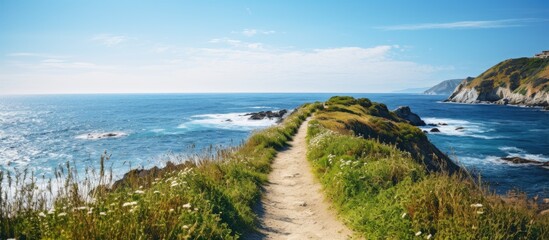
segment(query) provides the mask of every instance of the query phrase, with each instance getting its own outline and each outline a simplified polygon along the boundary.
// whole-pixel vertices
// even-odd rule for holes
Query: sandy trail
[[[269,176],[269,183],[265,188],[264,196],[257,210],[261,222],[260,231],[244,238],[247,239],[346,239],[350,237],[352,232],[337,219],[334,212],[324,200],[321,190],[321,186],[311,171],[310,163],[306,159],[306,142],[305,138],[308,124],[308,119],[300,127],[289,147],[279,152],[272,165],[273,169]]]

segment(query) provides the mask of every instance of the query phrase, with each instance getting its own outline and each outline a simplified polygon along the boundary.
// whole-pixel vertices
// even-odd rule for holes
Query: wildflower
[[[38,216],[43,218],[46,217],[46,214],[42,212],[41,211],[38,215]]]
[[[135,201],[131,202],[127,202],[123,203],[122,207],[123,206],[124,207],[137,205],[137,202]]]
[[[99,214],[103,216],[104,216],[108,215],[104,212],[100,212]]]
[[[174,181],[173,183],[172,181],[171,187],[175,187],[179,185],[178,183]]]
[[[401,218],[405,218],[407,214],[408,213],[403,213],[401,217]]]
[[[49,210],[48,213],[49,215],[50,213],[50,215],[55,213],[55,209],[53,208]]]
[[[170,211],[168,212],[172,212],[176,211],[172,208],[168,210]]]
[[[482,211],[476,211],[477,215],[478,213],[479,215],[485,213]]]
[[[59,212],[58,217],[62,217],[68,215],[64,212],[61,213],[60,214]]]
[[[181,207],[189,209],[191,208],[191,204],[189,203],[185,204]]]
[[[86,210],[89,208],[85,206],[81,206],[81,207],[76,208],[76,210]]]
[[[419,236],[423,233],[421,231],[417,231],[419,232],[415,233],[415,236]]]
[[[478,229],[477,228],[477,227],[473,225],[472,228],[474,230]]]
[[[183,225],[182,228],[184,229],[188,229],[190,227],[187,225]]]
[[[161,192],[157,190],[156,190],[152,193],[159,194]]]
[[[136,189],[135,194],[144,194],[145,192],[141,190],[137,190]]]
[[[476,204],[472,204],[469,206],[476,208],[480,208],[484,206],[480,203],[474,203]]]
[[[198,211],[198,208],[194,208],[194,211]]]
[[[430,234],[425,238],[427,239],[431,239],[432,237],[432,235]]]

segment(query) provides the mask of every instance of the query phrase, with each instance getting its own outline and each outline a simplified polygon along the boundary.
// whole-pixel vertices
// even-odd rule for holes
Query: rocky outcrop
[[[409,107],[407,106],[401,106],[392,112],[394,113],[399,117],[406,120],[408,122],[412,125],[417,126],[425,126],[426,124],[417,114],[413,113]]]
[[[468,78],[462,81],[451,95],[446,101],[450,102],[469,103],[484,103],[520,105],[529,106],[537,106],[544,107],[549,106],[549,61],[539,59],[525,58],[507,60],[491,68],[476,78]]]
[[[501,159],[505,161],[510,162],[516,164],[532,164],[544,166],[549,166],[549,162],[542,162],[534,160],[527,159],[519,157],[502,157]]]
[[[270,119],[277,118],[281,119],[288,111],[285,109],[278,111],[264,111],[253,113],[249,113],[244,115],[246,116],[250,116],[249,119],[252,120],[262,120],[266,118]]]
[[[456,87],[461,83],[463,79],[449,79],[451,80],[446,80],[438,84],[423,92],[424,94],[431,95],[444,95],[448,96],[448,95],[452,94]]]

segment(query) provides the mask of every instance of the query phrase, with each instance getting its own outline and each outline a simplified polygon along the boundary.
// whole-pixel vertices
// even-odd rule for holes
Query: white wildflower
[[[401,216],[401,218],[405,218],[407,214],[408,213],[403,213]]]
[[[86,206],[80,206],[82,207],[77,207],[76,210],[88,210],[88,207]]]
[[[60,214],[59,212],[58,217],[62,217],[68,215],[64,212],[61,213]]]
[[[183,225],[182,228],[184,229],[188,229],[190,227],[187,225]]]
[[[480,208],[484,206],[480,203],[474,203],[476,204],[472,204],[469,206],[476,208]]]
[[[189,203],[185,204],[181,207],[189,209],[191,208],[191,204]]]
[[[482,211],[476,211],[477,215],[478,213],[479,215],[485,213]]]
[[[419,231],[415,233],[415,236],[419,236],[423,233],[420,231]]]
[[[106,212],[100,212],[99,214],[103,216],[106,216],[107,215]]]
[[[172,212],[176,211],[172,208],[168,210],[170,211],[168,212]]]
[[[48,211],[48,215],[49,213],[50,215],[55,213],[55,209],[53,208],[52,208]]]
[[[137,190],[136,189],[135,194],[143,194],[146,193],[142,190]]]
[[[177,182],[173,181],[171,185],[171,187],[175,187],[179,185]]]
[[[427,239],[431,239],[432,237],[432,235],[430,234],[425,238]]]
[[[194,211],[198,211],[198,208],[194,208]]]
[[[40,212],[38,215],[38,216],[43,218],[47,216],[46,215],[44,212]]]
[[[135,201],[131,202],[127,202],[123,203],[122,207],[132,206],[137,205],[137,202]]]
[[[161,192],[157,190],[156,190],[152,193],[159,194]]]

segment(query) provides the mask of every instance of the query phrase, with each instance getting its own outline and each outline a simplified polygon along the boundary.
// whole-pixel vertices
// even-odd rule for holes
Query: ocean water
[[[531,196],[549,197],[549,170],[529,164],[516,165],[503,162],[500,157],[517,156],[540,161],[549,161],[549,113],[536,108],[526,108],[492,105],[471,105],[442,103],[443,96],[403,94],[308,94],[155,94],[0,96],[0,170],[29,169],[39,176],[51,177],[56,167],[69,161],[81,169],[88,167],[98,167],[100,155],[105,151],[112,155],[107,165],[112,166],[115,176],[119,177],[131,168],[163,165],[171,154],[185,154],[213,146],[234,146],[240,144],[255,130],[275,124],[274,120],[249,121],[244,113],[268,110],[293,109],[306,102],[324,101],[333,95],[351,95],[357,97],[367,97],[374,101],[383,102],[391,109],[407,104],[428,123],[444,123],[448,125],[438,127],[442,132],[428,135],[431,141],[440,149],[461,164],[481,174],[483,179],[488,182],[493,190],[502,193],[515,189],[525,191]],[[116,137],[98,138],[105,133],[116,133]],[[461,126],[464,130],[454,130]]]

